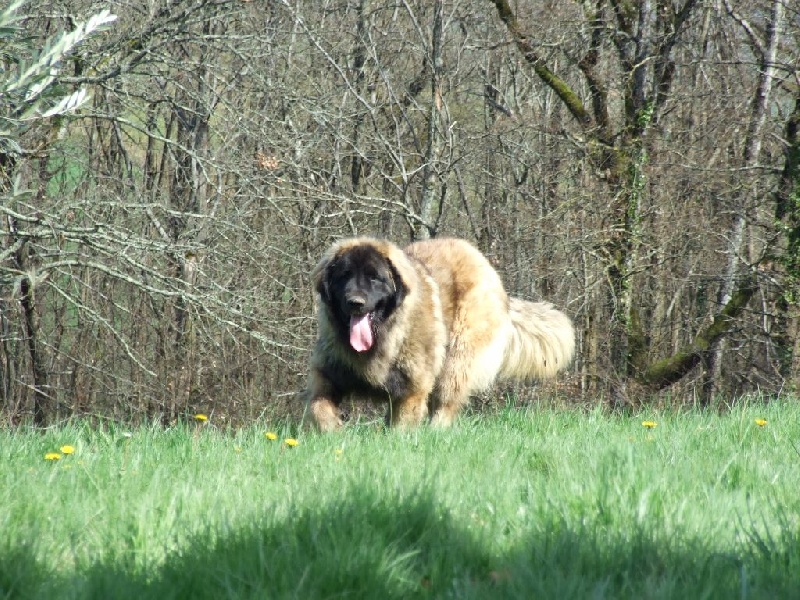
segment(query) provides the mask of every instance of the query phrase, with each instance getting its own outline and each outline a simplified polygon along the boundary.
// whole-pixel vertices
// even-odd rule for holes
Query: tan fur
[[[368,357],[352,351],[336,337],[330,309],[321,302],[319,314],[319,337],[312,357],[308,391],[310,413],[320,430],[334,430],[342,425],[335,406],[342,399],[322,372],[339,364],[359,374],[362,380],[379,389],[391,372],[401,372],[411,385],[404,398],[389,398],[388,421],[393,425],[405,426],[416,425],[429,416],[434,425],[449,426],[472,394],[490,386],[497,377],[530,378],[551,377],[570,363],[574,350],[574,332],[570,319],[547,303],[535,303],[508,297],[497,273],[484,256],[465,240],[439,239],[414,243],[403,249],[387,241],[370,238],[355,238],[338,242],[328,250],[311,274],[316,286],[331,262],[353,248],[368,244],[394,266],[407,291],[404,301],[386,321],[386,332]]]

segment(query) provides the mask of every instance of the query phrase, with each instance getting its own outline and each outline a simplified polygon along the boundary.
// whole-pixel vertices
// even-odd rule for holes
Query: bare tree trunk
[[[0,368],[2,403],[2,407],[6,413],[16,417],[16,405],[18,401],[13,383],[16,377],[18,354],[15,344],[12,340],[12,324],[14,320],[11,314],[13,302],[2,298],[0,302],[0,340],[3,362]],[[4,152],[0,152],[0,191],[4,200],[10,194],[11,186],[11,174],[14,168],[15,160],[13,156]],[[15,239],[14,232],[15,226],[13,217],[5,216],[3,224],[7,232],[9,246],[20,243]],[[10,250],[14,256],[13,246]],[[6,250],[3,246],[0,250]]]
[[[19,224],[14,216],[8,215],[6,221],[9,250],[6,252],[15,272],[19,274],[18,281],[25,343],[30,361],[31,385],[33,392],[33,403],[32,408],[34,425],[41,426],[46,424],[47,415],[48,395],[45,391],[47,387],[47,372],[40,350],[38,322],[36,312],[35,290],[37,284],[35,270],[32,270],[28,260],[28,239],[18,229]],[[3,153],[0,157],[0,191],[5,196],[11,193],[10,174],[16,165],[14,160]],[[25,227],[33,226],[36,219],[24,223]],[[12,375],[13,370],[10,366],[6,371],[7,376]],[[4,383],[10,390],[11,381]],[[3,318],[5,330],[5,312]]]
[[[16,376],[15,359],[15,352],[13,347],[11,322],[12,320],[8,314],[9,308],[7,301],[4,299],[0,299],[0,406],[2,410],[13,417],[17,413],[14,404],[13,382]]]
[[[732,226],[728,236],[728,258],[722,286],[718,294],[717,305],[723,307],[729,303],[735,290],[736,280],[739,269],[739,254],[744,239],[745,225],[745,215],[743,210],[737,210],[734,216]],[[708,406],[721,391],[722,366],[726,348],[726,337],[719,337],[712,345],[704,361],[704,367],[705,371],[701,396],[701,406]]]
[[[359,94],[363,94],[363,86],[365,78],[365,72],[367,35],[365,22],[366,0],[360,0],[357,9],[358,14],[357,21],[357,34],[355,42],[356,48],[353,54],[353,69],[355,73],[354,87]],[[363,107],[354,118],[352,146],[353,150],[351,162],[351,184],[354,195],[358,193],[365,165],[363,157],[359,153],[359,148],[362,128],[364,123],[364,111],[367,107]]]
[[[31,362],[31,370],[33,378],[33,416],[34,424],[38,426],[45,426],[47,413],[46,409],[48,397],[44,390],[47,385],[46,369],[38,347],[38,329],[36,321],[34,292],[35,286],[28,276],[21,278],[20,285],[21,297],[20,301],[23,312],[27,345]]]
[[[198,257],[195,252],[184,249],[197,239],[199,229],[193,221],[193,216],[205,214],[207,209],[206,170],[205,161],[208,155],[209,125],[214,103],[214,92],[209,84],[208,59],[203,50],[198,51],[188,44],[177,48],[186,62],[198,66],[192,73],[177,73],[176,89],[171,107],[175,124],[175,143],[172,147],[174,165],[169,194],[171,214],[167,228],[171,244],[177,247],[170,254],[172,276],[182,283],[182,289],[188,296],[194,290]],[[185,294],[175,296],[173,311],[174,342],[173,349],[174,381],[169,416],[174,416],[188,404],[195,369],[188,353],[192,350],[190,303]],[[212,21],[210,17],[201,24],[202,35],[212,35]]]
[[[444,133],[441,127],[443,116],[443,105],[441,79],[443,69],[442,56],[443,34],[443,0],[434,0],[434,17],[431,42],[430,60],[432,64],[431,75],[431,103],[428,123],[427,142],[420,208],[421,226],[412,228],[416,231],[416,239],[427,239],[436,235],[443,208],[444,182],[437,186],[437,180],[442,180],[439,165],[442,149],[442,137]]]
[[[766,48],[762,48],[754,37],[751,41],[759,57],[760,66],[758,86],[754,97],[743,150],[743,165],[747,170],[757,166],[762,143],[761,134],[767,115],[767,108],[777,67],[776,62],[783,19],[783,0],[773,0],[772,9],[767,33]],[[744,238],[747,198],[743,195],[733,217],[733,222],[728,237],[729,247],[725,273],[718,299],[719,306],[724,307],[730,300],[736,289],[740,262],[739,258]],[[707,406],[721,390],[722,370],[725,354],[726,338],[722,337],[712,344],[708,354],[701,403]],[[726,7],[731,15],[742,23],[745,28],[750,28],[733,10],[730,3],[726,0]],[[758,190],[754,188],[750,191],[753,197],[757,196]]]

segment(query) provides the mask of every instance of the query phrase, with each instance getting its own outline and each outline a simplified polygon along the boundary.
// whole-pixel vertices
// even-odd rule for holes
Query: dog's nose
[[[362,309],[366,303],[366,299],[363,297],[357,296],[347,298],[346,302],[349,309],[354,311]]]

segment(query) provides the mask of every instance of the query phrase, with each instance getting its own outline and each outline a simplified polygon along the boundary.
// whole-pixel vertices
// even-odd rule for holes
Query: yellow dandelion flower
[[[74,453],[75,452],[75,448],[71,445],[65,445],[60,448],[60,452],[65,455],[69,455]]]
[[[265,435],[266,438],[271,441],[274,441],[278,439],[278,435],[276,433],[272,432],[266,432]]]
[[[290,447],[294,447],[298,445],[299,443],[300,442],[296,439],[292,438],[288,438],[284,440],[285,444]]]
[[[343,453],[343,449],[339,448],[338,448],[334,450],[336,456],[341,456]]]
[[[657,424],[655,421],[646,420],[642,422],[642,426],[648,429],[656,428]]]
[[[60,453],[54,452],[49,452],[45,454],[44,459],[50,461],[54,461],[59,460],[63,457]]]
[[[760,418],[758,418],[754,421],[756,425],[760,427],[764,427],[767,423],[768,422],[766,419]]]
[[[200,413],[194,416],[194,420],[201,422],[205,422],[208,420],[208,416],[204,414]]]

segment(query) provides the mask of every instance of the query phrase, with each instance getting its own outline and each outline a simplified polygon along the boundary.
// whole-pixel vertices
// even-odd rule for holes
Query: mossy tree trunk
[[[708,356],[709,350],[728,333],[734,321],[743,311],[758,288],[757,280],[750,278],[739,286],[724,307],[714,318],[711,323],[697,334],[691,344],[681,349],[670,357],[653,363],[640,373],[639,381],[647,386],[656,389],[664,388],[675,383],[684,377],[697,365]]]
[[[776,205],[775,216],[782,229],[783,236],[775,257],[781,284],[776,303],[775,323],[773,329],[773,334],[779,361],[780,374],[789,384],[789,388],[796,391],[800,388],[800,138],[798,134],[800,127],[800,93],[795,99],[794,108],[785,128],[785,161],[776,195]]]
[[[658,120],[659,112],[668,98],[675,70],[672,51],[696,5],[696,0],[688,0],[674,12],[658,10],[647,0],[634,6],[620,3],[584,5],[591,30],[590,43],[585,53],[577,62],[577,68],[590,93],[588,106],[569,83],[550,68],[537,49],[536,36],[520,21],[507,0],[491,0],[519,51],[536,74],[559,98],[579,126],[598,176],[605,181],[611,202],[612,218],[599,251],[605,262],[609,317],[608,357],[614,372],[609,382],[612,402],[621,405],[628,401],[627,382],[632,379],[642,379],[648,370],[648,348],[637,305],[636,274],[639,267],[641,236],[642,205],[647,193],[648,133]],[[609,95],[610,77],[598,68],[601,51],[610,44],[615,50],[622,70],[619,79],[627,82],[623,89],[624,108],[622,125],[615,129],[610,112]]]

